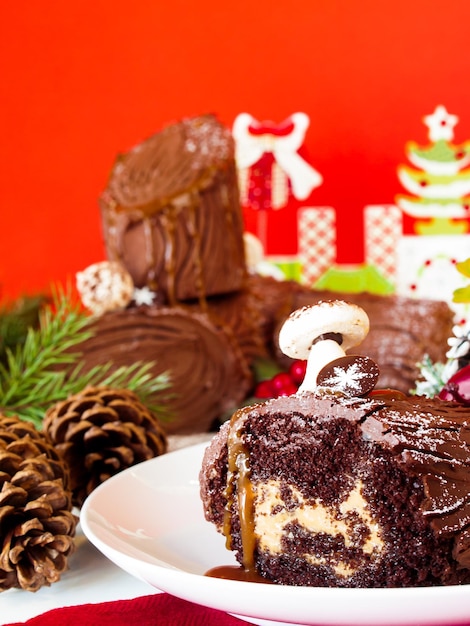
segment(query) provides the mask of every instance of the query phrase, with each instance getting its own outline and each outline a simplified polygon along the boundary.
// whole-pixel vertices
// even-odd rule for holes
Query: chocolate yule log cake
[[[168,372],[175,393],[169,403],[174,418],[167,426],[171,432],[192,433],[210,430],[215,424],[243,402],[254,390],[254,368],[258,359],[269,359],[287,370],[292,358],[282,353],[277,339],[280,325],[300,303],[313,303],[342,294],[315,291],[294,281],[280,281],[256,275],[247,276],[243,288],[233,293],[209,297],[202,303],[197,300],[172,306],[157,304],[155,292],[134,289],[131,277],[125,269],[115,262],[103,262],[91,266],[77,275],[77,284],[84,303],[95,315],[90,328],[94,335],[80,346],[85,369],[113,361],[115,368],[141,361],[155,362],[152,373]],[[418,362],[426,353],[435,361],[445,360],[447,338],[452,334],[452,312],[446,303],[393,296],[376,296],[364,293],[350,296],[368,312],[373,328],[358,350],[382,365],[378,384],[408,393],[419,376]]]
[[[172,419],[165,423],[165,430],[170,434],[183,434],[209,431],[219,416],[242,403],[252,386],[252,374],[234,337],[228,328],[216,325],[206,314],[174,307],[158,307],[139,306],[124,310],[116,310],[97,318],[90,326],[95,335],[80,345],[86,371],[103,363],[112,362],[114,368],[140,361],[154,363],[151,372],[155,377],[164,372],[169,374],[172,391],[166,400],[166,407]]]
[[[178,301],[204,298],[209,295],[233,292],[242,286],[245,270],[242,214],[240,205],[232,134],[212,115],[203,115],[173,123],[117,158],[107,186],[100,199],[103,230],[108,259],[120,262],[130,274],[136,287],[148,286],[159,295],[159,301],[173,305]]]
[[[225,537],[245,572],[279,584],[351,587],[394,587],[470,583],[470,413],[467,407],[434,399],[408,397],[397,391],[373,389],[378,377],[378,367],[368,356],[348,354],[368,333],[368,317],[360,307],[340,301],[328,301],[293,312],[280,331],[280,345],[292,358],[308,358],[305,380],[296,394],[239,409],[214,437],[206,451],[200,473],[201,496],[206,517]]]
[[[318,291],[296,281],[280,281],[251,272],[246,263],[250,256],[244,237],[232,134],[212,115],[203,115],[173,123],[117,158],[100,201],[107,260],[93,264],[77,274],[77,288],[84,304],[94,315],[91,327],[93,335],[82,347],[85,371],[99,364],[131,365],[137,361],[152,361],[154,373],[168,372],[174,394],[169,407],[174,417],[167,427],[173,433],[195,433],[210,429],[255,392],[258,362],[266,359],[275,367],[287,370],[292,359],[280,351],[277,339],[280,325],[297,308],[333,297],[331,293]],[[420,374],[417,363],[427,354],[434,361],[443,361],[453,324],[452,312],[446,303],[363,293],[345,296],[365,308],[372,322],[372,330],[360,350],[381,364],[379,385],[409,392]]]

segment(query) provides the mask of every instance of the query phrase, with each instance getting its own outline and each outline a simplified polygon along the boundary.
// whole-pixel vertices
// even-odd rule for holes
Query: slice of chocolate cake
[[[284,325],[279,342],[291,356],[309,351],[306,379],[298,393],[238,410],[213,439],[206,452],[200,474],[201,495],[206,519],[214,523],[245,570],[281,584],[352,587],[396,587],[470,583],[470,413],[468,408],[438,400],[406,396],[400,392],[369,391],[372,368],[362,371],[363,356],[343,358],[341,352],[361,341],[368,329],[367,317],[354,305],[332,302],[296,311]],[[335,353],[330,363],[327,352]],[[316,328],[307,328],[314,321]]]
[[[296,585],[359,587],[416,586],[470,582],[470,415],[468,410],[451,403],[421,399],[403,399],[379,395],[372,398],[350,398],[327,392],[303,393],[239,410],[229,423],[224,424],[206,452],[200,478],[205,515],[228,539],[229,545],[242,565],[277,583]]]

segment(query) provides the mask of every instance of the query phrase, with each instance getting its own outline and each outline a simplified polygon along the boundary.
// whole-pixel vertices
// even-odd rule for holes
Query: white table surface
[[[78,526],[76,540],[77,549],[69,560],[69,568],[62,576],[60,580],[49,587],[43,587],[36,592],[29,592],[18,589],[11,589],[0,593],[0,622],[1,626],[14,622],[21,622],[55,608],[91,603],[96,603],[122,599],[128,599],[159,592],[158,590],[126,573],[111,562],[94,547],[82,533],[80,526]]]

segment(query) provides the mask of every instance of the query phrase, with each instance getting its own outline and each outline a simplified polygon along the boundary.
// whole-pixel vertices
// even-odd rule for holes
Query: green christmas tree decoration
[[[469,231],[470,205],[470,140],[458,145],[453,143],[454,127],[458,121],[457,116],[449,114],[444,106],[437,106],[433,114],[424,117],[424,122],[429,129],[430,144],[421,148],[414,142],[408,142],[406,149],[407,156],[413,167],[403,165],[398,167],[398,176],[402,185],[411,195],[398,195],[395,200],[397,205],[407,214],[416,219],[415,227],[416,233],[424,235],[447,234],[461,234]]]

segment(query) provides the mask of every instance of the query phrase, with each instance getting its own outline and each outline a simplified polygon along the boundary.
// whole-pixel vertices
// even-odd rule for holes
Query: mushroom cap
[[[365,311],[360,307],[354,304],[339,300],[332,301],[321,301],[314,305],[304,307],[293,312],[284,323],[279,334],[279,345],[282,351],[288,356],[295,359],[307,359],[312,345],[319,336],[331,333],[336,333],[341,335],[343,339],[341,346],[345,352],[349,349],[360,344],[368,334],[369,328],[369,319]]]

